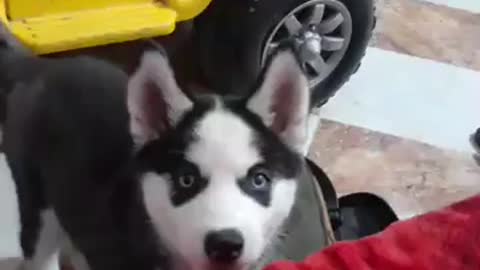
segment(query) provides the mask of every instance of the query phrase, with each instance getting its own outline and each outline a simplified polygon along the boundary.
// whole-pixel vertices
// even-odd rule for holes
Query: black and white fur
[[[292,52],[288,49],[278,51],[269,63],[256,88],[248,98],[223,98],[214,95],[189,98],[179,89],[167,60],[161,53],[146,51],[137,70],[129,79],[124,72],[105,62],[86,57],[55,59],[43,59],[20,53],[3,44],[0,50],[0,87],[8,97],[4,133],[4,147],[17,189],[21,220],[20,242],[25,256],[25,270],[57,270],[59,250],[69,247],[76,270],[169,269],[181,270],[232,269],[248,269],[256,262],[275,237],[294,205],[298,178],[301,172],[301,151],[306,140],[309,95],[308,84]]]

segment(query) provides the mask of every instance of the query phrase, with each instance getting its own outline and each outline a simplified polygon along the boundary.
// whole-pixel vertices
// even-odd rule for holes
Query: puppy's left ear
[[[284,50],[277,53],[273,57],[265,71],[263,81],[252,97],[248,100],[247,105],[248,109],[260,116],[264,123],[273,131],[289,146],[297,152],[301,152],[307,140],[307,126],[310,103],[310,91],[307,78],[305,76],[292,50]]]

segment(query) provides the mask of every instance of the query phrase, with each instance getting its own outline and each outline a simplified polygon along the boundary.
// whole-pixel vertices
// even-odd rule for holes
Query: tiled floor
[[[409,55],[431,59],[476,70],[480,70],[480,17],[480,13],[473,13],[466,10],[454,9],[444,6],[440,6],[418,0],[401,1],[395,0],[377,0],[379,8],[379,26],[372,45],[384,49],[398,52]],[[479,1],[469,0],[473,2]]]
[[[480,72],[454,66],[427,59],[419,58],[377,48],[369,48],[361,69],[352,78],[325,107],[321,113],[323,117],[347,124],[357,125],[382,132],[425,142],[444,148],[449,148],[467,152],[473,150],[466,137],[480,124]]]
[[[480,13],[480,1],[472,0],[427,0],[427,1],[438,5],[442,5],[450,7],[459,9],[463,9],[474,13]]]
[[[429,211],[480,192],[480,168],[470,155],[459,151],[443,149],[424,143],[332,121],[324,120],[312,144],[310,155],[334,179],[338,194],[345,194],[360,191],[366,191],[373,192],[387,199],[402,218],[410,217],[424,212]]]
[[[472,158],[473,149],[468,142],[468,135],[480,125],[480,0],[431,0],[424,2],[417,0],[378,0],[378,27],[361,69],[321,111],[323,123],[313,136],[309,155],[323,167],[332,178],[338,191],[342,194],[359,191],[368,191],[376,193],[387,199],[403,218],[427,211],[480,192],[480,169]],[[0,257],[12,257],[20,255],[16,233],[19,229],[14,188],[4,158],[0,155]]]
[[[480,192],[480,168],[473,158],[473,149],[468,140],[469,136],[480,124],[480,16],[479,1],[434,0],[427,2],[416,0],[378,0],[378,26],[361,69],[323,109],[320,115],[324,119],[320,129],[316,131],[310,151],[310,156],[327,170],[332,178],[338,191],[343,194],[360,191],[374,192],[388,200],[403,219],[410,216],[437,208]]]
[[[0,157],[0,212],[1,216],[0,223],[0,257],[14,257],[20,255],[20,250],[17,233],[19,228],[18,223],[18,215],[15,188],[11,178],[10,172],[6,164],[3,153]],[[0,270],[4,270],[1,267]]]

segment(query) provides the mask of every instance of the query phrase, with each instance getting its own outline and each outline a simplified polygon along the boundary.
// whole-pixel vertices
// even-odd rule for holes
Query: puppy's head
[[[140,67],[130,80],[128,91],[128,106],[131,118],[130,128],[138,148],[138,160],[142,166],[140,178],[146,210],[157,233],[174,255],[174,263],[177,269],[246,269],[258,260],[289,214],[294,204],[297,182],[301,169],[300,153],[306,138],[306,128],[309,105],[309,90],[307,82],[291,50],[277,52],[267,66],[256,90],[246,99],[229,99],[216,96],[200,96],[190,100],[179,88],[166,58],[159,53],[147,52],[143,57]]]

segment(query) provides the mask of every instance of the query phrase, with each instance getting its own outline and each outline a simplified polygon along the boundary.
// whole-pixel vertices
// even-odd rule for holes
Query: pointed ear
[[[294,54],[291,50],[284,50],[275,54],[267,66],[260,86],[254,94],[249,100],[247,104],[248,109],[260,116],[264,123],[269,127],[289,146],[296,151],[301,152],[307,139],[307,124],[310,102],[310,92],[308,82]]]
[[[166,57],[158,52],[152,51],[148,51],[143,54],[140,65],[131,78],[128,85],[127,102],[128,109],[130,116],[130,130],[137,146],[141,146],[147,142],[158,138],[174,126],[184,113],[192,107],[192,102],[181,90],[178,86],[171,68]]]

